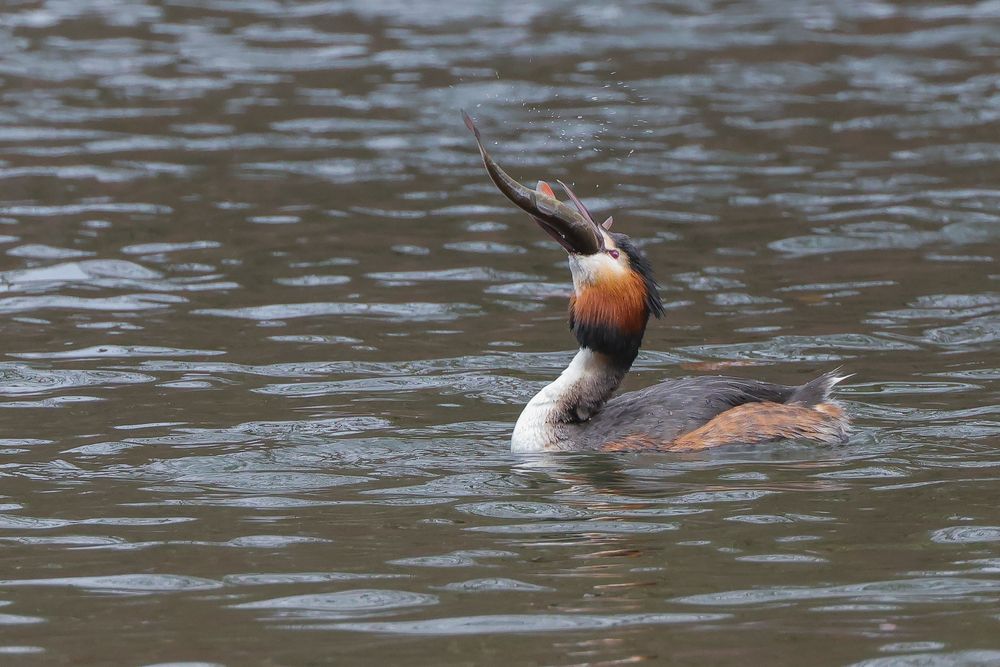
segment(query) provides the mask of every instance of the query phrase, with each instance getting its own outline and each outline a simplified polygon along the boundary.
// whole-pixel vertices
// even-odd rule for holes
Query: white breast
[[[603,363],[589,349],[580,349],[570,364],[555,381],[543,388],[525,407],[515,425],[511,440],[511,451],[524,453],[548,451],[556,451],[566,448],[558,436],[555,413],[573,387],[591,375],[603,369]]]

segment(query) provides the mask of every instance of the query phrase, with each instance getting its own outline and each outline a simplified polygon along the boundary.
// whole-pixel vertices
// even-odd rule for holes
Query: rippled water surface
[[[958,4],[867,1],[494,2],[206,0],[9,0],[0,18],[0,306],[5,346],[0,366],[0,626],[3,664],[709,664],[983,665],[1000,663],[1000,268],[1000,5],[994,0]],[[668,317],[652,325],[628,389],[684,374],[723,372],[794,383],[839,366],[854,374],[842,394],[858,426],[849,445],[832,449],[788,443],[687,455],[512,457],[508,432],[524,402],[567,363],[574,347],[564,324],[569,277],[558,247],[492,191],[458,113],[472,111],[500,162],[525,182],[561,178],[645,247],[661,280]]]

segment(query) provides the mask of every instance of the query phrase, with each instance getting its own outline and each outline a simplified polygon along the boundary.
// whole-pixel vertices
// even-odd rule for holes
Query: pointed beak
[[[592,255],[600,251],[604,246],[604,237],[598,226],[585,211],[576,210],[543,191],[530,189],[515,180],[500,168],[484,148],[480,135],[471,118],[463,110],[462,114],[466,125],[474,135],[489,177],[502,194],[517,206],[529,214],[536,223],[570,254]],[[575,198],[571,193],[571,198],[577,202]]]

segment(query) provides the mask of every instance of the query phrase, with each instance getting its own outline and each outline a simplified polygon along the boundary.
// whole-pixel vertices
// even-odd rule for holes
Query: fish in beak
[[[517,206],[529,214],[533,220],[570,254],[592,255],[604,250],[605,238],[600,226],[592,218],[586,208],[565,184],[559,182],[575,206],[575,210],[557,199],[551,187],[543,181],[539,181],[537,189],[531,189],[516,181],[500,168],[485,149],[479,132],[469,115],[462,111],[464,122],[475,137],[488,175],[500,192]],[[602,225],[605,229],[610,228],[610,218]]]

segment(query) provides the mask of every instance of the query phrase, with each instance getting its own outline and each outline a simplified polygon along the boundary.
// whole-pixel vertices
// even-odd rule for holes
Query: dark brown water
[[[421,2],[229,0],[7,0],[0,15],[0,308],[5,356],[0,366],[0,587],[2,664],[747,664],[979,665],[1000,663],[1000,268],[1000,5],[882,2]],[[522,180],[568,178],[593,208],[642,242],[659,272],[669,316],[652,326],[629,389],[677,375],[721,371],[792,383],[841,365],[854,375],[842,393],[858,425],[850,445],[831,449],[787,443],[693,455],[513,457],[508,432],[524,402],[567,363],[573,348],[564,321],[569,276],[559,249],[491,189],[457,111],[475,114],[499,161]]]

